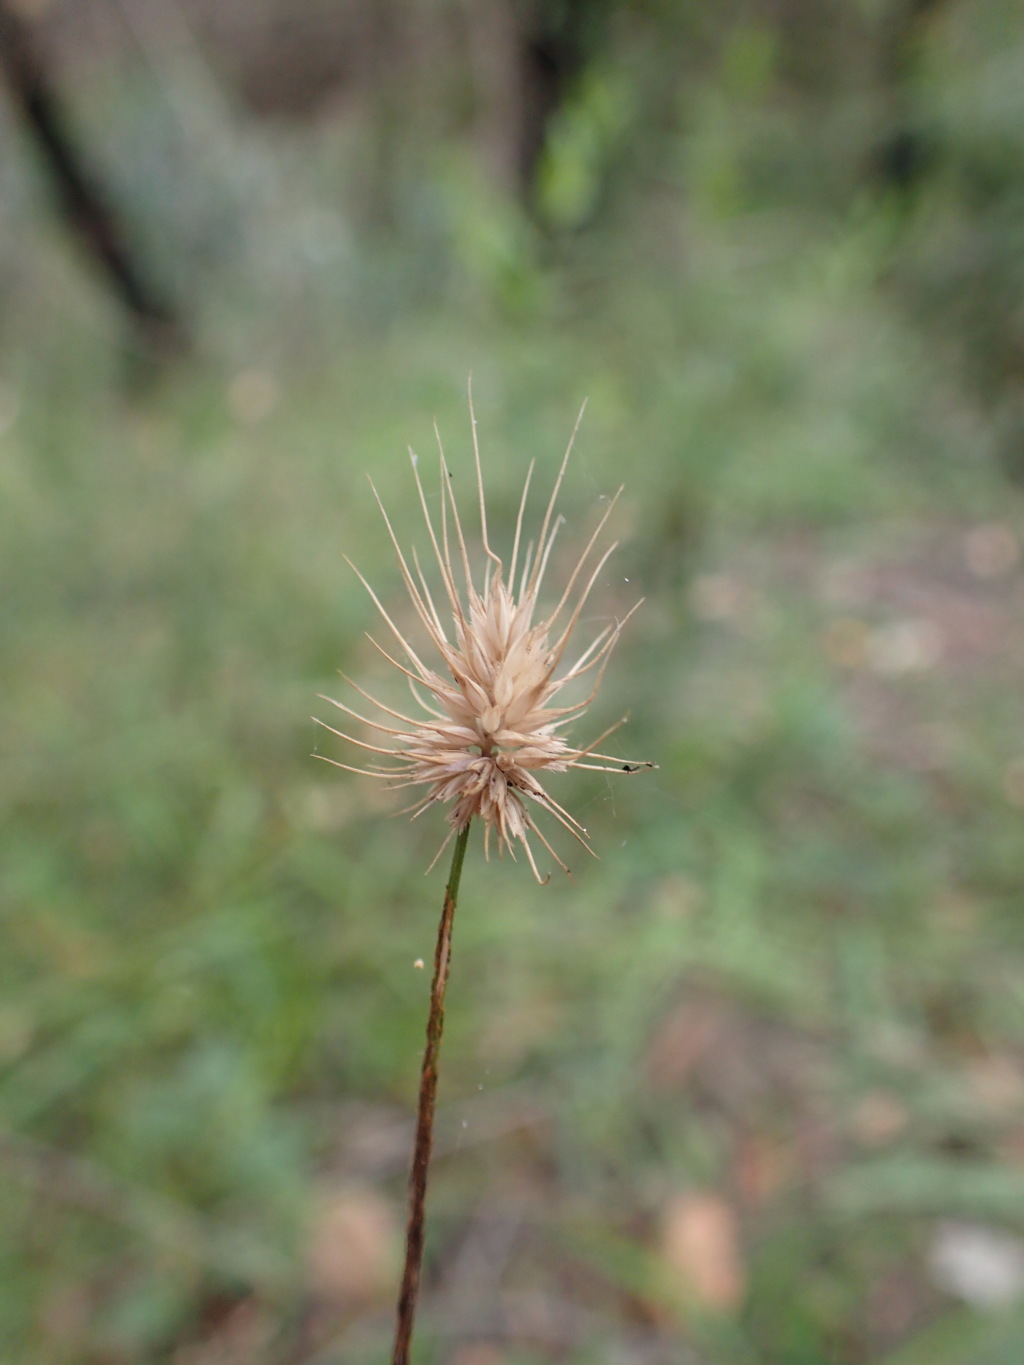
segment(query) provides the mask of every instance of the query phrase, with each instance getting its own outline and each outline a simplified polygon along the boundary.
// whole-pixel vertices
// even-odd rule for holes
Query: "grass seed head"
[[[523,523],[534,465],[530,465],[520,502],[513,547],[507,564],[490,546],[479,446],[470,399],[483,572],[474,576],[464,527],[440,441],[441,505],[439,518],[431,515],[414,453],[409,451],[441,590],[432,590],[415,551],[409,556],[402,550],[380,498],[373,489],[409,598],[436,658],[428,662],[392,619],[363,575],[356,570],[396,643],[399,658],[372,641],[389,662],[405,675],[420,714],[411,717],[377,700],[355,683],[350,684],[379,714],[369,719],[338,699],[322,698],[388,741],[369,744],[320,721],[325,728],[374,757],[362,768],[327,758],[333,765],[386,781],[394,787],[425,787],[425,793],[409,808],[414,818],[436,803],[448,804],[449,833],[434,859],[474,817],[483,820],[486,850],[494,838],[500,854],[521,844],[536,879],[542,882],[529,838],[534,834],[563,870],[568,870],[532,817],[535,808],[543,809],[589,851],[586,829],[541,786],[542,775],[578,767],[622,773],[656,765],[630,762],[597,751],[611,730],[583,749],[573,747],[563,732],[584,714],[596,694],[608,660],[625,623],[640,604],[605,627],[575,656],[569,652],[571,638],[594,586],[616,543],[601,550],[598,544],[621,490],[609,503],[568,578],[555,607],[540,615],[539,596],[562,520],[554,511],[583,410],[573,431],[535,541],[523,546]],[[559,705],[561,690],[583,678],[590,679],[589,695],[571,704]]]

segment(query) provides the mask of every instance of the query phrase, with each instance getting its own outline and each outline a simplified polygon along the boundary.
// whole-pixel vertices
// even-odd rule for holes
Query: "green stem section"
[[[418,1296],[425,1230],[425,1201],[432,1146],[440,1048],[443,1034],[445,993],[450,967],[452,930],[460,880],[471,826],[468,821],[456,837],[437,937],[425,1049],[422,1065],[414,1151],[409,1182],[409,1215],[407,1228],[405,1265],[398,1302],[396,1331],[392,1365],[408,1365],[414,1319]]]

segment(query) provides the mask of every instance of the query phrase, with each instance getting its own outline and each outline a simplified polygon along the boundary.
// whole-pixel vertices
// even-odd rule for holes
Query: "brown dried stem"
[[[450,967],[452,930],[459,885],[471,825],[468,821],[456,837],[436,943],[426,1043],[422,1065],[414,1151],[409,1182],[409,1216],[407,1228],[405,1265],[398,1302],[396,1331],[392,1365],[408,1365],[414,1319],[418,1296],[425,1230],[425,1203],[430,1159],[432,1149],[440,1048],[443,1034],[445,993]]]

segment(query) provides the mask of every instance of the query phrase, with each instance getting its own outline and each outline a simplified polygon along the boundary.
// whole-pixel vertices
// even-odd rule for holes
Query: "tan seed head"
[[[522,493],[508,568],[489,543],[477,425],[469,397],[484,566],[480,588],[475,584],[466,538],[440,441],[441,507],[439,526],[431,516],[414,453],[410,454],[426,526],[440,578],[446,622],[414,550],[410,559],[403,553],[379,496],[373,488],[411,603],[439,660],[436,666],[426,662],[394,622],[365,578],[355,569],[400,648],[399,659],[372,641],[387,660],[405,675],[422,715],[411,717],[375,699],[355,683],[350,683],[382,716],[374,721],[333,698],[322,698],[390,741],[388,746],[360,741],[321,721],[325,729],[368,752],[394,761],[360,768],[327,758],[335,766],[387,781],[394,787],[426,787],[426,793],[409,808],[414,818],[437,802],[449,804],[449,832],[438,853],[476,816],[483,820],[487,850],[493,833],[500,853],[520,842],[536,879],[542,882],[528,837],[534,833],[562,869],[567,867],[531,818],[533,806],[545,810],[589,850],[586,830],[545,791],[538,776],[575,767],[627,773],[656,765],[630,762],[596,751],[611,730],[583,749],[573,747],[562,732],[585,712],[598,690],[606,663],[624,625],[640,604],[602,629],[579,654],[565,662],[574,628],[615,543],[598,552],[597,544],[622,489],[611,499],[569,577],[556,605],[538,620],[538,598],[562,519],[555,515],[556,502],[582,415],[577,419],[535,542],[522,546],[523,523],[534,466],[531,462]],[[587,676],[593,681],[588,696],[567,706],[555,704],[563,688]]]

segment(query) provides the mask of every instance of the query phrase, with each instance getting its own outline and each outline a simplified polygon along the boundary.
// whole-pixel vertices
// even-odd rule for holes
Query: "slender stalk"
[[[445,993],[450,967],[452,930],[460,880],[470,829],[469,821],[456,837],[437,937],[425,1049],[422,1065],[414,1152],[409,1181],[409,1215],[407,1227],[405,1264],[397,1308],[397,1320],[392,1365],[408,1365],[414,1319],[418,1296],[425,1230],[425,1204],[429,1166],[432,1148],[440,1048],[443,1034]]]

